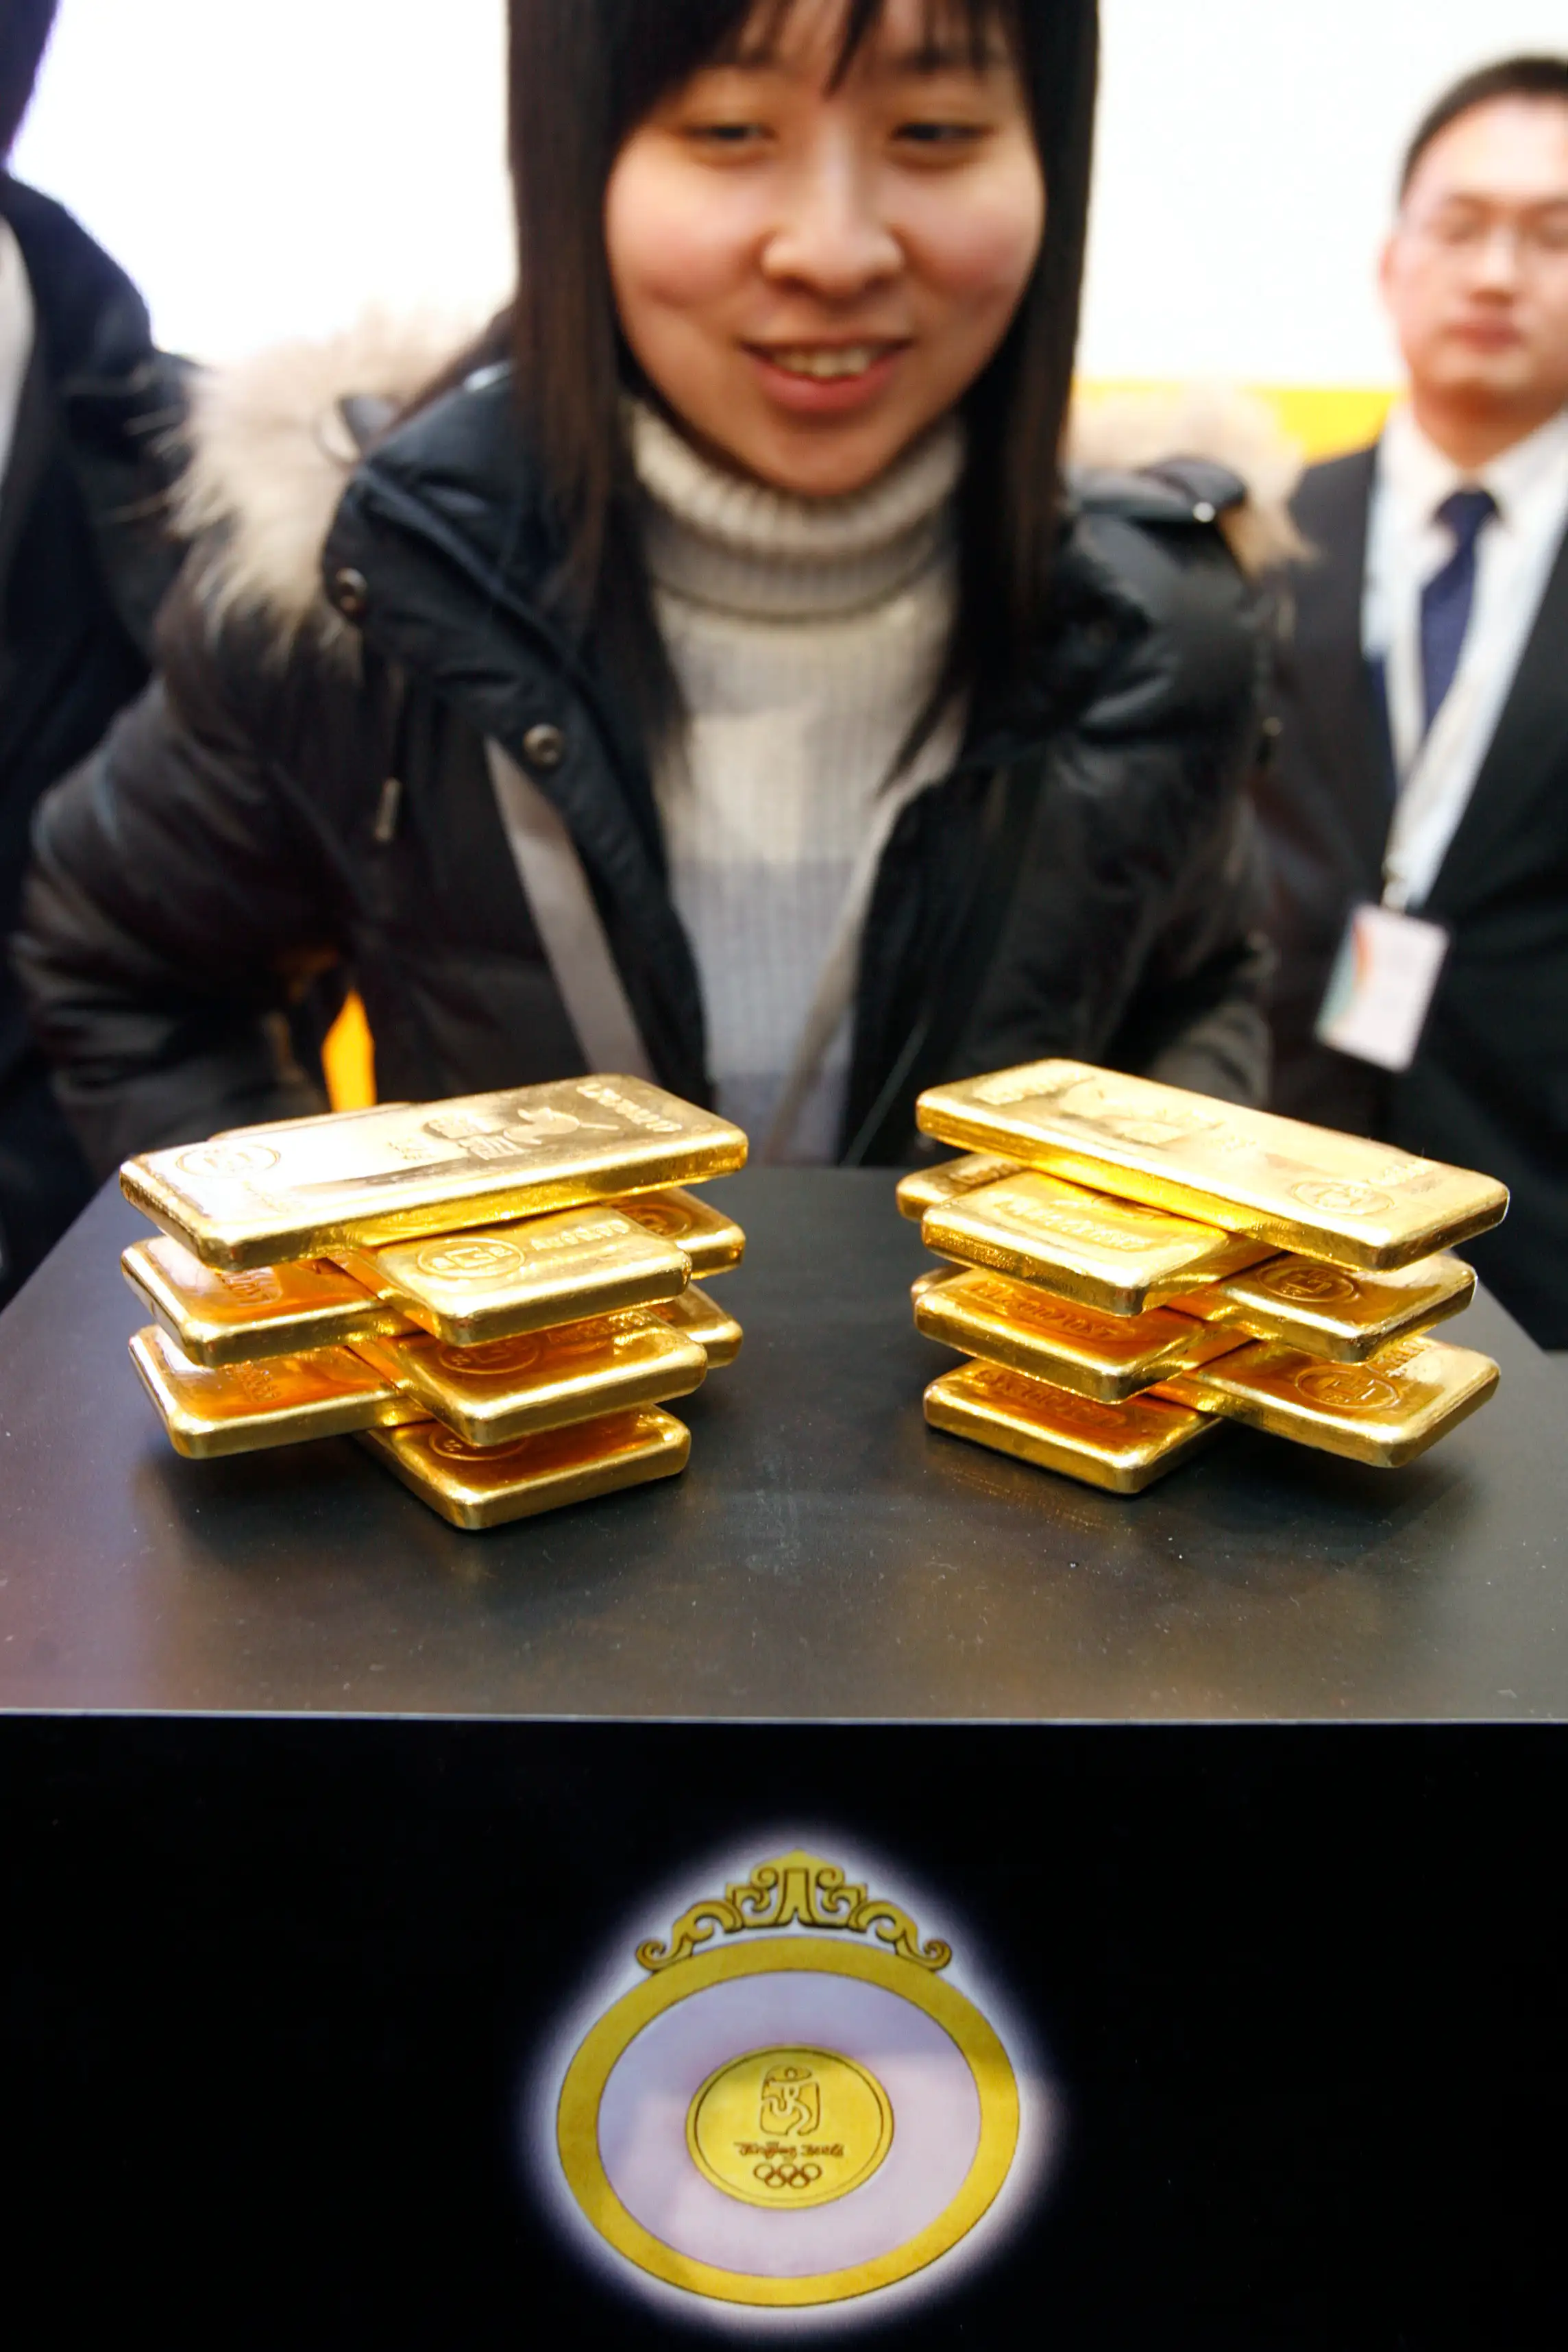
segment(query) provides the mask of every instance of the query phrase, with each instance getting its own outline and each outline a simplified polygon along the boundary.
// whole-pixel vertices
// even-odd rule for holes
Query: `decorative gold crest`
[[[674,1924],[668,1947],[650,1940],[638,1947],[637,1956],[641,1966],[656,1973],[689,1958],[720,1928],[728,1936],[744,1929],[771,1930],[792,1925],[875,1935],[904,1958],[932,1970],[946,1967],[952,1956],[949,1945],[937,1940],[922,1945],[910,1915],[889,1901],[870,1899],[864,1885],[849,1885],[842,1868],[798,1849],[773,1862],[758,1864],[748,1881],[731,1884],[721,1896],[693,1904]]]

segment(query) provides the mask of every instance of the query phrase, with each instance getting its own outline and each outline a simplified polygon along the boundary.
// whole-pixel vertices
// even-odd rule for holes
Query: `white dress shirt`
[[[1428,895],[1469,801],[1532,629],[1568,523],[1568,409],[1485,467],[1468,473],[1436,448],[1404,405],[1391,415],[1379,446],[1371,509],[1362,622],[1363,651],[1384,667],[1398,797],[1384,857],[1384,903],[1399,909],[1417,909]],[[1472,486],[1489,490],[1498,510],[1479,533],[1474,602],[1456,677],[1428,733],[1424,731],[1425,704],[1420,644],[1420,604],[1425,586],[1452,558],[1455,541],[1436,513],[1453,491]]]
[[[4,480],[9,462],[23,388],[32,355],[35,335],[35,312],[30,285],[19,245],[8,222],[0,217],[0,483]]]

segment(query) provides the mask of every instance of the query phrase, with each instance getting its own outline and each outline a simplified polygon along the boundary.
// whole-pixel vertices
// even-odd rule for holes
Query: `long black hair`
[[[525,428],[555,509],[566,552],[558,587],[653,737],[677,716],[678,699],[656,626],[638,542],[621,394],[638,379],[617,322],[603,228],[605,184],[623,142],[672,89],[738,48],[748,31],[776,37],[795,0],[510,0],[510,133],[519,271],[510,331]],[[1020,70],[1046,182],[1048,215],[1042,249],[1006,339],[963,400],[970,451],[960,499],[960,617],[940,696],[1012,670],[1040,628],[1061,499],[1058,454],[1074,365],[1085,247],[1098,58],[1098,0],[927,0],[929,16],[957,23],[980,62],[990,33],[1002,32]],[[842,75],[880,19],[886,0],[846,0],[837,69]]]

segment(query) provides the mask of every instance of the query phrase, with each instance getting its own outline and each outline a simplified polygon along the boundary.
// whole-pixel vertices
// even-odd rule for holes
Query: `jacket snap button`
[[[552,771],[560,765],[565,751],[565,738],[561,729],[551,723],[540,723],[530,728],[524,735],[521,747],[524,759],[531,767],[544,772]]]
[[[335,572],[331,583],[332,599],[337,608],[345,617],[354,620],[363,615],[369,600],[368,582],[359,571],[347,567]]]

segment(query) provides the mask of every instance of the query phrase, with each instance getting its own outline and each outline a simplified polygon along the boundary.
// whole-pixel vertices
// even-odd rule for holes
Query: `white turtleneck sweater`
[[[683,697],[689,724],[655,774],[675,899],[697,956],[719,1108],[750,1133],[756,1157],[819,1163],[834,1157],[847,1073],[855,956],[878,854],[899,808],[952,765],[960,726],[953,713],[889,788],[894,761],[937,677],[950,635],[955,591],[952,513],[963,448],[956,423],[937,427],[865,492],[832,499],[800,499],[718,470],[651,411],[637,406],[630,419],[657,614]]]

